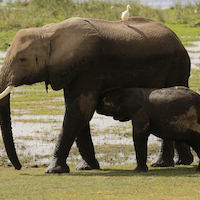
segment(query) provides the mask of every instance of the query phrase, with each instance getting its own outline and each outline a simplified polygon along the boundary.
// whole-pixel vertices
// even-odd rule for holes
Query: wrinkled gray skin
[[[180,142],[184,142],[192,147],[200,159],[200,95],[185,87],[170,87],[172,88],[156,89],[144,89],[138,88],[118,89],[102,94],[97,107],[97,113],[112,116],[116,120],[123,121],[132,120],[133,128],[133,138],[136,154],[137,166],[134,170],[140,172],[149,170],[146,164],[147,158],[147,145],[148,137],[151,133],[160,138]],[[200,171],[200,165],[199,163],[197,170]]]
[[[76,142],[83,160],[76,169],[99,169],[99,164],[95,157],[94,149],[90,132],[89,122],[92,117],[96,107],[100,92],[116,87],[151,87],[159,88],[168,86],[181,85],[187,86],[190,73],[190,60],[186,51],[180,41],[174,33],[164,25],[149,19],[136,17],[131,18],[122,25],[122,21],[110,22],[96,19],[78,18],[70,18],[60,23],[47,25],[41,28],[30,28],[20,30],[15,36],[5,58],[0,74],[0,93],[8,86],[17,86],[45,81],[47,87],[50,84],[55,91],[63,88],[66,106],[66,110],[61,131],[56,144],[54,155],[52,162],[45,172],[50,173],[65,173],[69,172],[69,166],[65,163],[74,140]],[[20,169],[21,166],[16,155],[12,134],[10,118],[10,114],[9,95],[0,101],[0,115],[2,131],[7,153],[12,163],[16,169]],[[187,148],[186,153],[190,153]],[[162,162],[162,152],[160,158]]]

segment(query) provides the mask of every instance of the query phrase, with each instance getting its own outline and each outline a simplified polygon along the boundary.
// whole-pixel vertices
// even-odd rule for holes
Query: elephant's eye
[[[38,57],[36,57],[36,65],[38,62]]]
[[[22,62],[23,62],[27,59],[23,58],[18,59]]]

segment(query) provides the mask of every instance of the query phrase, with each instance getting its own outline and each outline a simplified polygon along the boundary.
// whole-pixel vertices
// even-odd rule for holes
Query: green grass
[[[75,171],[72,166],[70,174],[52,175],[44,174],[44,168],[34,169],[23,169],[20,171],[8,168],[4,169],[0,168],[0,175],[1,179],[0,186],[1,190],[0,199],[71,199],[69,200],[77,199],[81,200],[85,199],[98,200],[115,200],[128,199],[126,200],[135,199],[146,199],[150,200],[161,199],[181,199],[198,199],[200,195],[199,184],[200,186],[200,173],[195,171],[195,166],[186,167],[164,168],[150,168],[149,172],[145,173],[136,173],[132,171],[135,166],[129,165],[124,166],[110,166],[102,167],[102,170],[84,171]]]

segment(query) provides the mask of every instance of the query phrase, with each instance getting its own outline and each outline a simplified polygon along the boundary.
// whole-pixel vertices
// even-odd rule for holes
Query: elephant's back
[[[111,21],[99,19],[93,18],[81,18],[84,19],[92,23],[93,24],[100,25],[98,26],[102,26],[106,25],[105,26],[109,25],[109,27],[115,26],[119,25],[118,24],[123,26],[122,20],[115,21]],[[131,23],[138,24],[156,23],[159,23],[154,20],[147,18],[135,16],[136,17],[129,17],[129,18],[126,22],[125,20],[124,26],[125,26]],[[80,17],[79,19],[81,19]]]
[[[140,17],[130,17],[128,20],[123,23],[120,19],[120,21],[109,21],[97,19],[87,18],[88,19],[84,19],[89,22],[101,35],[103,37],[106,39],[111,38],[116,38],[120,40],[129,40],[129,41],[134,39],[136,40],[140,40],[140,36],[144,41],[144,39],[151,38],[158,38],[161,36],[163,37],[172,35],[172,37],[178,38],[171,29],[170,29],[163,24],[159,22],[155,21],[151,19]]]
[[[157,107],[161,107],[164,105],[166,109],[166,107],[173,108],[175,111],[180,105],[180,109],[177,110],[181,110],[181,108],[182,106],[185,110],[187,106],[189,109],[191,106],[195,106],[200,105],[200,95],[186,87],[181,86],[177,86],[175,87],[165,88],[153,90],[153,91],[149,93],[148,100],[152,106],[156,105]]]
[[[108,55],[110,53],[114,54],[130,56],[138,57],[149,55],[149,51],[154,55],[166,55],[173,54],[176,52],[185,51],[185,49],[180,41],[173,31],[171,30],[163,24],[147,18],[137,17],[132,17],[123,24],[122,21],[107,21],[95,19],[87,19],[88,22],[98,31],[100,36],[103,38],[104,44],[104,52]]]

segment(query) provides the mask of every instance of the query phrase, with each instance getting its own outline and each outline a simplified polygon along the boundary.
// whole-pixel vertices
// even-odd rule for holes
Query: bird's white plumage
[[[130,5],[127,5],[127,10],[123,11],[121,17],[122,20],[124,21],[129,19],[129,9],[131,9]]]

